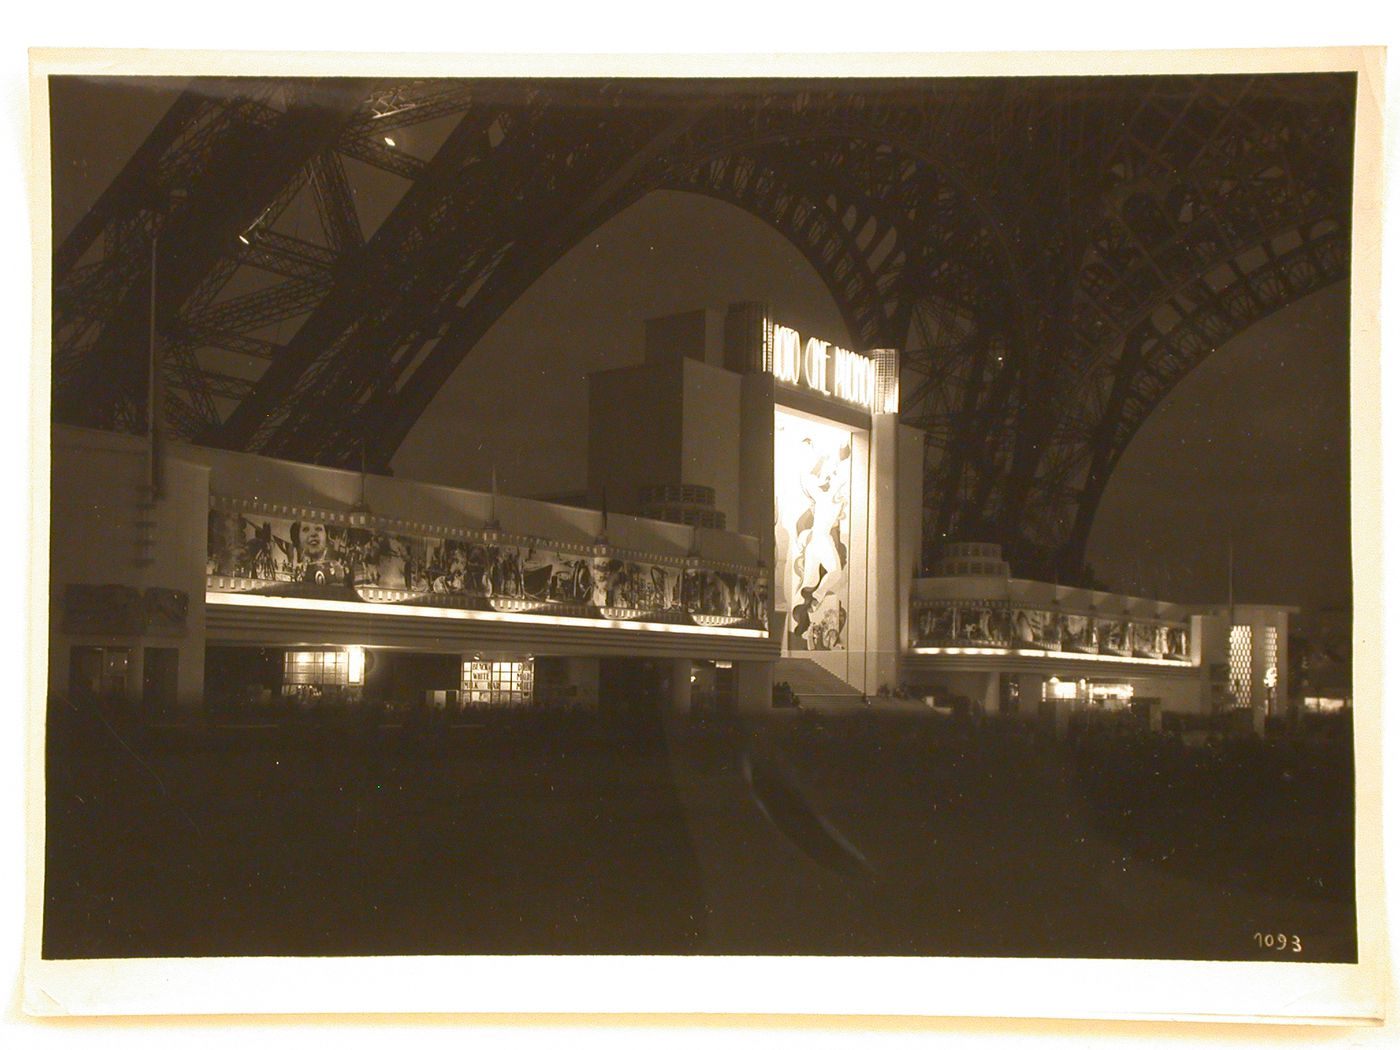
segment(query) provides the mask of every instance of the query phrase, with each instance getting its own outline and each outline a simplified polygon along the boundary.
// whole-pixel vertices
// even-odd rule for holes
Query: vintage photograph
[[[840,957],[1359,963],[1352,547],[1353,188],[1359,92],[1356,70],[960,76],[483,76],[233,75],[56,72],[42,79],[51,197],[51,382],[41,955],[44,960],[475,956]]]

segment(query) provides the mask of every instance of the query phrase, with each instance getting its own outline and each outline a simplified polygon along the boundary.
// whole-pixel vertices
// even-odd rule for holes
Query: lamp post
[[[159,267],[162,227],[181,211],[188,194],[183,187],[174,186],[153,198],[150,205],[151,234],[150,238],[146,413],[146,432],[148,452],[148,470],[147,483],[152,503],[164,497],[165,491],[163,409],[164,403],[163,362],[160,343],[159,286]]]

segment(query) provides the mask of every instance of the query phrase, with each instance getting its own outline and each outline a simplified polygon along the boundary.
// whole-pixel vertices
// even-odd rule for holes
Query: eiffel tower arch
[[[53,419],[107,429],[144,429],[152,257],[166,427],[183,440],[305,461],[383,469],[437,392],[501,316],[563,253],[652,190],[683,190],[724,200],[758,217],[794,244],[829,290],[859,351],[887,345],[902,350],[901,418],[925,431],[925,545],[964,537],[1000,541],[1019,575],[1080,578],[1094,513],[1119,459],[1145,419],[1186,374],[1243,329],[1349,274],[1354,74],[911,80],[749,80],[197,79],[187,82],[143,144],[53,254]],[[395,144],[408,134],[431,146],[412,153]]]

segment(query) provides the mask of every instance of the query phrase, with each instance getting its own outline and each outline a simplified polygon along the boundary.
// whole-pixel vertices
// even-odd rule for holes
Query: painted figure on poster
[[[1081,652],[1095,652],[1092,637],[1092,622],[1087,616],[1076,614],[1064,614],[1061,619],[1061,641],[1063,649]]]
[[[245,575],[245,521],[239,514],[210,509],[208,517],[208,548],[207,571],[210,575],[233,576]]]
[[[346,584],[348,579],[344,563],[333,555],[327,528],[323,522],[300,519],[292,523],[290,536],[295,556],[294,567],[295,580],[322,586],[337,586]]]
[[[247,542],[246,549],[252,578],[271,581],[292,579],[291,543],[274,534],[272,521],[264,521],[253,526],[253,534]]]
[[[779,460],[777,533],[775,547],[783,567],[787,617],[787,643],[791,650],[844,649],[848,612],[848,597],[851,460],[851,439],[848,431],[780,418],[778,435],[782,450]]]
[[[1187,648],[1187,630],[1182,627],[1171,627],[1168,633],[1168,650],[1167,655],[1178,659],[1186,659],[1188,655]]]
[[[569,564],[567,571],[556,576],[558,583],[560,597],[567,601],[576,602],[586,601],[592,588],[592,572],[586,560],[579,558]]]
[[[1015,641],[1023,646],[1044,647],[1046,643],[1046,630],[1049,614],[1043,610],[1027,609],[1016,609],[1013,618],[1013,625]]]
[[[410,585],[408,543],[401,537],[380,533],[377,537],[378,544],[377,555],[378,582],[379,586],[404,590]]]

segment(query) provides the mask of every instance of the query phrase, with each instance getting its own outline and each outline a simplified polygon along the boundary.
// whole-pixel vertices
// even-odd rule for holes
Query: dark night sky
[[[1348,540],[1347,296],[1342,287],[1322,291],[1261,323],[1222,348],[1174,390],[1128,448],[1103,500],[1088,554],[1098,576],[1120,588],[1182,600],[1224,600],[1227,537],[1235,536],[1236,599],[1286,602],[1311,608],[1347,603],[1351,597]],[[443,389],[393,461],[398,475],[472,486],[485,486],[494,463],[505,491],[528,493],[581,487],[585,460],[587,371],[639,361],[645,317],[742,299],[767,299],[792,326],[838,342],[847,337],[834,302],[798,252],[770,228],[731,206],[693,195],[655,192],[577,245],[507,312]],[[116,172],[163,110],[167,95],[79,88],[55,95],[55,238],[61,238]]]
[[[1236,600],[1297,604],[1313,610],[1350,601],[1348,395],[1348,288],[1344,285],[1322,290],[1260,322],[1220,348],[1173,390],[1140,430],[1111,480],[1097,516],[1089,556],[1098,574],[1124,587],[1180,600],[1221,601],[1226,595],[1229,536],[1234,535]]]

